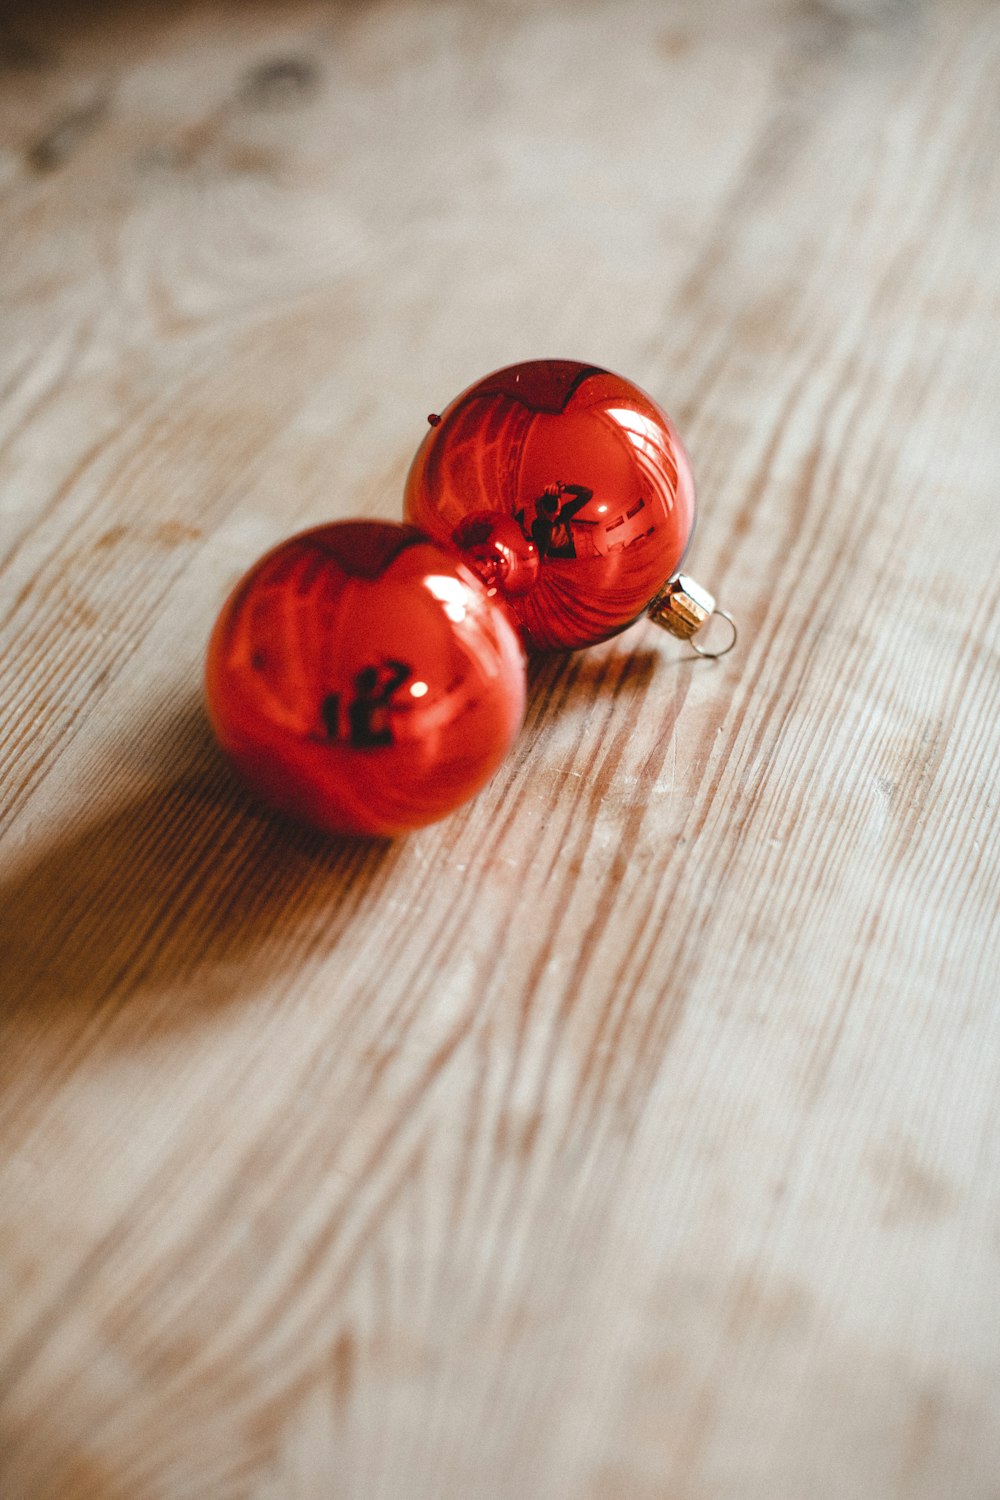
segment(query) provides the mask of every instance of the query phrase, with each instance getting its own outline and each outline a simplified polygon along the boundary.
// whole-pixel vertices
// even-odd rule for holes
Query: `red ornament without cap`
[[[438,820],[477,791],[497,769],[518,731],[525,707],[524,654],[512,624],[463,561],[409,527],[370,522],[345,522],[318,528],[289,539],[262,558],[239,583],[220,614],[208,649],[206,691],[209,716],[220,744],[249,785],[273,806],[328,831],[391,835]]]

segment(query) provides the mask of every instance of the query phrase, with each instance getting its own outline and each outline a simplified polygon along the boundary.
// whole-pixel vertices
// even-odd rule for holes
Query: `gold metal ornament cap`
[[[707,658],[721,657],[733,648],[737,639],[737,627],[728,612],[718,607],[714,595],[686,574],[680,574],[664,586],[649,605],[646,612],[652,622],[677,637],[690,641],[693,651]],[[730,640],[720,649],[709,650],[693,638],[715,614],[728,621],[731,632]]]

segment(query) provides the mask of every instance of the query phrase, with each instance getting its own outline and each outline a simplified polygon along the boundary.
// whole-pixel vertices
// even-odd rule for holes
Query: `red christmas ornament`
[[[645,612],[674,633],[690,636],[712,611],[715,602],[701,589],[693,597],[684,578],[673,584],[694,527],[695,493],[689,460],[671,419],[633,383],[601,369],[570,360],[538,360],[503,369],[471,386],[431,423],[407,476],[405,504],[407,519],[437,539],[459,547],[490,589],[501,596],[516,619],[526,643],[534,649],[572,649],[594,644],[621,631]]]
[[[209,645],[206,673],[207,707],[219,743],[249,785],[273,806],[328,831],[391,835],[438,820],[477,791],[497,769],[518,731],[524,712],[525,673],[522,647],[507,617],[463,561],[410,527],[370,522],[346,522],[321,527],[289,539],[261,559],[238,584],[220,614]]]

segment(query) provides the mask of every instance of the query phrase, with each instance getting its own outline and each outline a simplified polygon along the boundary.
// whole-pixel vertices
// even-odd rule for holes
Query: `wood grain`
[[[8,6],[0,31],[0,682],[0,829],[0,1495],[10,1500],[847,1500],[996,1500],[1000,1493],[1000,841],[997,824],[1000,699],[1000,12],[985,0],[574,0],[189,3]],[[225,592],[258,552],[298,527],[349,514],[393,517],[424,416],[491,367],[550,353],[619,368],[662,400],[689,441],[702,498],[692,568],[740,617],[740,650],[711,667],[640,626],[598,650],[535,665],[526,732],[491,788],[445,823],[390,845],[327,841],[271,820],[236,788],[210,745],[198,698],[203,645]]]

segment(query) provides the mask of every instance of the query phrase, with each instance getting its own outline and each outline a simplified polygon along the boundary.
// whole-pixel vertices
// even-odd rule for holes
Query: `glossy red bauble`
[[[464,562],[410,527],[368,522],[347,522],[324,526],[289,539],[260,560],[238,584],[217,621],[207,653],[206,692],[209,715],[220,744],[247,782],[272,805],[327,831],[390,835],[434,821],[475,793],[496,770],[518,731],[524,712],[525,674],[522,647],[507,616]]]
[[[612,636],[634,621],[679,568],[692,531],[695,505],[690,463],[676,431],[666,414],[634,384],[604,370],[572,361],[539,360],[503,369],[464,391],[432,424],[413,462],[406,485],[406,519],[438,539],[460,547],[488,586],[501,596],[517,620],[526,643],[537,650],[585,647]]]

